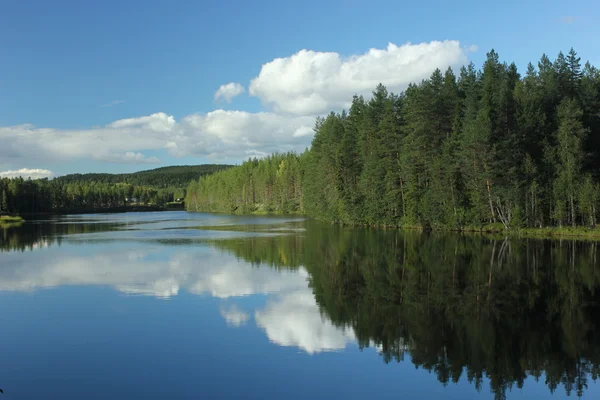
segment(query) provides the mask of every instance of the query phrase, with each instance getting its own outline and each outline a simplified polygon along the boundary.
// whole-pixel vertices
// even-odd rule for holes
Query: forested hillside
[[[58,180],[69,183],[76,182],[92,182],[109,183],[113,184],[118,183],[126,183],[138,186],[144,186],[156,188],[165,188],[170,187],[185,188],[191,180],[196,180],[201,176],[215,172],[230,167],[229,165],[209,164],[204,165],[182,166],[171,166],[125,174],[92,173],[84,174],[71,174],[55,178]]]
[[[390,94],[382,84],[377,87],[370,101],[356,95],[349,110],[317,119],[312,147],[301,155],[277,155],[261,161],[251,160],[240,167],[218,173],[193,183],[188,190],[188,208],[195,210],[249,211],[259,209],[278,212],[299,211],[320,219],[351,224],[461,228],[496,223],[508,228],[520,226],[579,225],[595,226],[599,199],[600,137],[600,71],[589,63],[583,65],[573,49],[566,56],[561,52],[553,62],[544,54],[536,66],[530,63],[524,75],[519,74],[515,65],[501,62],[497,53],[492,49],[480,71],[472,64],[462,68],[457,77],[450,68],[444,72],[436,69],[429,79],[409,86],[404,93]]]
[[[185,197],[185,186],[191,180],[230,167],[226,165],[200,165],[196,166],[182,166],[166,167],[129,174],[72,174],[49,180],[26,180],[22,178],[0,179],[0,214],[15,214],[49,212],[70,212],[93,211],[113,209],[126,209],[133,206],[138,207],[142,206],[163,207],[176,199]]]

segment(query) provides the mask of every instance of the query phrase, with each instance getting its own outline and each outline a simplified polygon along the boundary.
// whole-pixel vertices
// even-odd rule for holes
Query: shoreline
[[[209,213],[229,215],[249,215],[256,216],[260,215],[269,216],[300,216],[333,225],[338,225],[344,227],[357,227],[383,229],[392,229],[412,231],[433,232],[445,232],[464,233],[488,235],[500,235],[509,237],[526,238],[551,239],[587,239],[600,241],[600,227],[593,228],[589,227],[579,226],[574,227],[570,226],[533,228],[529,227],[507,230],[499,224],[495,224],[486,225],[481,227],[467,226],[461,228],[431,227],[427,228],[422,226],[352,224],[330,221],[314,218],[300,212],[285,213],[260,211],[247,213],[199,210],[185,210],[188,212]]]
[[[139,206],[133,207],[124,207],[102,208],[95,208],[79,210],[58,210],[50,212],[28,213],[21,213],[20,216],[28,217],[62,215],[97,214],[110,213],[144,212],[178,211],[185,211],[185,209],[161,207],[157,206],[149,206],[145,207]]]

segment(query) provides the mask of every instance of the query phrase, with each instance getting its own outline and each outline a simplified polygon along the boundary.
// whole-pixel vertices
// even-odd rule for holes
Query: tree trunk
[[[491,187],[489,179],[486,179],[487,190],[489,203],[490,209],[492,215],[492,219],[493,223],[496,223],[496,218],[494,209],[493,204],[491,193]]]
[[[451,191],[451,195],[453,210],[455,218],[457,217],[456,201],[455,200],[454,194],[454,190],[452,182],[451,181],[450,187]]]
[[[573,227],[575,227],[576,223],[575,218],[574,199],[572,194],[570,197],[571,219],[571,222]]]
[[[406,216],[405,203],[405,199],[403,187],[403,180],[401,177],[400,182],[401,192],[402,206],[403,214],[404,218]]]

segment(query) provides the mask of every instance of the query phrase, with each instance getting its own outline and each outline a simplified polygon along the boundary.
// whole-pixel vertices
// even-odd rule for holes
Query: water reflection
[[[36,239],[34,234],[16,234],[9,243],[16,244],[15,249],[22,250],[20,238],[31,240],[26,248],[35,249],[42,240],[51,247],[40,251],[6,253],[2,256],[3,266],[0,270],[0,291],[30,291],[67,285],[86,285],[109,286],[127,295],[149,295],[165,299],[175,296],[182,290],[198,295],[208,295],[224,300],[256,295],[269,295],[265,309],[257,308],[252,315],[258,327],[264,330],[271,341],[286,346],[295,346],[311,354],[323,351],[343,349],[351,336],[334,326],[326,319],[321,318],[316,302],[307,284],[308,272],[298,265],[288,268],[282,263],[280,268],[271,268],[264,264],[270,259],[265,252],[271,245],[270,236],[264,237],[265,241],[257,241],[256,254],[247,254],[254,265],[249,267],[246,261],[230,252],[225,253],[218,249],[220,241],[204,242],[212,246],[183,246],[190,243],[184,241],[174,248],[162,246],[163,239],[157,239],[154,245],[134,246],[135,251],[126,243],[114,242],[98,246],[89,241],[81,242],[79,236],[86,228],[65,225],[66,230],[59,230],[63,237],[48,235],[48,229],[36,229],[32,232],[44,232],[44,239]],[[248,322],[252,316],[234,305],[222,305],[221,314],[230,326],[238,327]],[[56,250],[51,244],[66,243],[77,243],[77,249],[68,252]],[[278,253],[285,262],[298,259],[283,245]],[[228,245],[243,247],[252,243],[245,241],[228,240]],[[282,240],[294,243],[298,238],[280,237],[274,244]],[[91,232],[103,232],[104,227],[96,226]],[[104,232],[117,227],[113,226]]]
[[[70,240],[69,233],[107,232],[119,227],[100,224],[89,227],[37,227],[49,248],[25,253],[9,252],[2,255],[3,264],[0,270],[0,291],[26,291],[63,285],[109,285],[124,293],[150,295],[168,299],[181,291],[221,298],[220,314],[230,327],[240,327],[254,323],[277,345],[297,347],[310,354],[346,348],[352,342],[363,348],[375,347],[385,363],[402,362],[407,354],[415,366],[429,370],[444,385],[466,379],[480,391],[486,379],[497,398],[504,398],[511,388],[523,386],[528,376],[540,380],[553,392],[561,386],[566,393],[581,396],[600,371],[600,325],[598,248],[595,242],[528,240],[393,231],[339,228],[307,222],[303,227],[280,226],[282,234],[273,236],[259,232],[249,237],[212,240],[201,234],[202,241],[176,241],[180,246],[166,246],[160,234],[142,247],[116,241],[96,247],[91,241],[78,245],[80,251],[62,252],[52,245]],[[16,230],[3,249],[22,249],[24,239],[28,249],[41,240],[32,233],[23,234]],[[250,311],[240,303],[243,296],[266,296],[266,302],[255,305]],[[48,233],[47,229],[68,229],[69,234]]]

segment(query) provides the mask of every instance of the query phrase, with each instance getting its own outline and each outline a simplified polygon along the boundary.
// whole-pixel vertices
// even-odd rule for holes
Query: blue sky
[[[45,169],[57,175],[73,172],[113,172],[142,170],[162,165],[234,162],[274,151],[301,150],[310,143],[309,129],[315,116],[344,106],[354,93],[366,93],[370,82],[381,81],[396,92],[412,80],[427,76],[434,67],[459,66],[469,60],[480,66],[488,50],[495,48],[502,60],[515,61],[522,72],[529,61],[537,61],[543,52],[553,57],[561,50],[568,51],[572,45],[583,59],[600,65],[598,49],[600,6],[596,1],[413,2],[344,0],[291,2],[285,1],[49,1],[3,0],[0,9],[0,170]],[[238,83],[245,91],[230,100],[215,100],[215,91],[227,83]],[[403,62],[417,54],[423,61]],[[382,53],[368,53],[370,49],[379,49]],[[298,55],[303,48],[310,52]]]

